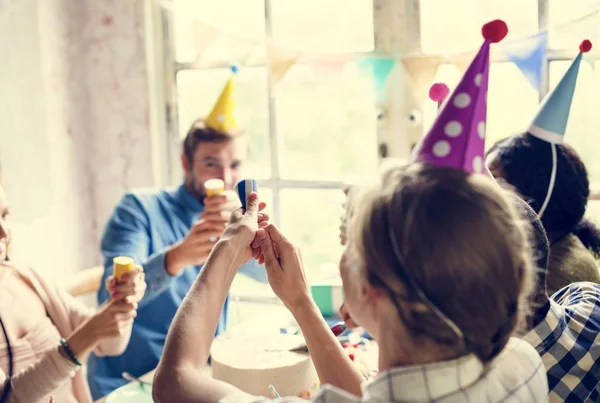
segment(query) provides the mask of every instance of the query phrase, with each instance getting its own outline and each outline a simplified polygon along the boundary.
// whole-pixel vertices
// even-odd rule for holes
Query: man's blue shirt
[[[165,270],[165,256],[169,247],[185,237],[204,209],[204,205],[181,185],[175,190],[149,191],[137,191],[126,194],[118,204],[106,227],[101,244],[101,250],[105,260],[105,270],[101,285],[112,274],[113,258],[117,256],[129,256],[144,268],[148,288],[144,297],[140,302],[129,345],[123,355],[116,357],[102,357],[90,356],[88,367],[88,378],[94,399],[100,398],[128,382],[122,378],[122,372],[128,372],[135,376],[140,376],[152,370],[156,367],[161,356],[170,324],[181,302],[195,280],[202,267],[198,266],[185,268],[178,276],[170,276]],[[260,282],[266,282],[266,273],[264,267],[251,260],[239,270]],[[224,305],[216,331],[217,335],[225,330],[227,322],[228,298]],[[98,302],[102,303],[111,297],[102,285],[98,295]]]

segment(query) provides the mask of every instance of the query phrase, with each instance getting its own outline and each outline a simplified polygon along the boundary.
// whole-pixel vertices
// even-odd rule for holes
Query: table
[[[145,382],[149,382],[152,383],[155,371],[154,369],[146,374],[140,377],[141,380]],[[104,403],[106,399],[106,397],[103,397],[103,398],[96,400],[95,403]]]
[[[293,328],[297,325],[291,313],[282,306],[279,308],[272,307],[268,315],[258,315],[235,326],[227,331],[233,335],[241,333],[247,334],[279,332],[281,328]],[[369,367],[373,368],[377,368],[377,353],[378,351],[376,343],[371,343],[369,348],[368,361]],[[154,377],[155,369],[139,378],[146,382],[152,382]],[[210,366],[206,366],[205,372],[210,375],[211,371]],[[94,403],[102,403],[106,401],[104,397]]]
[[[229,334],[249,333],[278,332],[283,327],[292,327],[296,324],[290,312],[281,304],[269,305],[268,315],[259,314],[235,326],[228,330]],[[155,370],[153,370],[139,378],[146,382],[152,382],[154,376]],[[98,400],[94,403],[104,403],[107,397]],[[206,366],[206,372],[210,374],[210,366]]]

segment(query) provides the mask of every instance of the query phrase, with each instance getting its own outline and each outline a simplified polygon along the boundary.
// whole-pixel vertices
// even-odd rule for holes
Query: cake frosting
[[[215,339],[211,350],[212,364],[212,376],[216,379],[229,383],[250,394],[273,398],[268,385],[272,385],[281,396],[297,396],[308,398],[319,388],[319,382],[317,374],[309,354],[288,351],[304,343],[304,339],[300,336],[285,334],[246,334],[248,335],[220,336]]]

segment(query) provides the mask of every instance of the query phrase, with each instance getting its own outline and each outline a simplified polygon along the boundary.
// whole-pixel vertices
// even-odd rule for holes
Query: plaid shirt
[[[451,403],[456,402],[525,402],[529,403],[547,402],[548,394],[547,382],[543,364],[539,356],[531,346],[521,340],[512,338],[504,350],[487,368],[472,354],[458,359],[432,364],[401,367],[381,372],[373,381],[363,385],[363,395],[362,399],[328,385],[323,386],[312,402],[323,403],[435,402]],[[261,403],[272,400],[240,393],[225,398],[220,402]],[[295,397],[284,397],[274,401],[281,403],[297,403],[306,401]]]
[[[553,402],[569,402],[600,401],[600,285],[588,282],[578,282],[563,288],[551,297],[550,302],[551,306],[545,319],[526,335],[524,339],[534,346],[542,358],[547,371],[548,381],[550,391],[549,400]]]

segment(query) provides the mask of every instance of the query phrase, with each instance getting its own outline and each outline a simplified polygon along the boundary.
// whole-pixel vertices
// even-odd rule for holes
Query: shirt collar
[[[196,197],[189,192],[182,183],[177,189],[175,193],[175,197],[182,205],[186,209],[192,214],[197,214],[204,211],[204,207],[203,203],[199,201]]]
[[[455,393],[467,388],[481,378],[484,372],[484,367],[480,360],[473,354],[469,354],[458,359],[431,364],[408,366],[395,368],[381,372],[373,381],[363,386],[363,393],[367,400],[371,399],[379,401],[427,401],[436,400]]]
[[[544,354],[548,348],[556,343],[567,326],[565,308],[550,298],[550,308],[547,313],[546,318],[523,337],[523,339],[535,347],[539,354]]]

